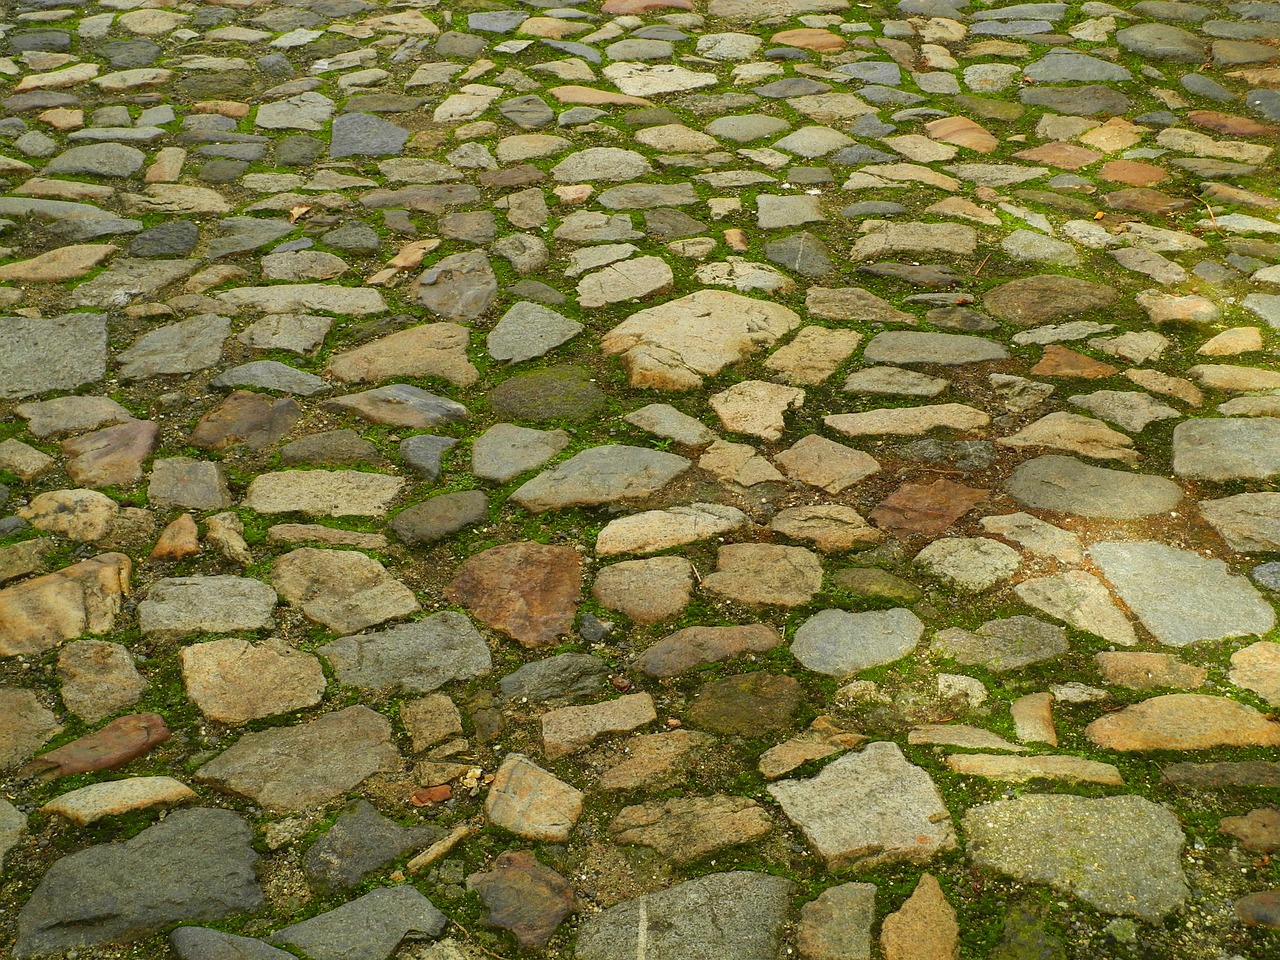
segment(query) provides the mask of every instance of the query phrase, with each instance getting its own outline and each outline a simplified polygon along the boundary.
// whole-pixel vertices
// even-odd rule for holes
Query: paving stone
[[[218,920],[263,907],[264,897],[254,872],[258,857],[250,845],[252,832],[241,816],[225,810],[197,809],[176,812],[124,843],[96,845],[60,860],[48,871],[19,915],[14,956],[26,957],[99,944],[127,942],[144,938],[177,922]]]
[[[1015,591],[1027,604],[1048,615],[1080,630],[1097,635],[1110,642],[1124,646],[1133,646],[1139,641],[1131,624],[1102,583],[1090,573],[1077,570],[1069,570],[1062,573],[1024,580],[1015,586]]]
[[[1252,708],[1225,698],[1194,694],[1170,694],[1152,698],[1096,720],[1086,728],[1086,734],[1097,746],[1118,751],[1174,750],[1194,750],[1222,746],[1275,745],[1280,739],[1280,727]]]
[[[80,826],[85,826],[107,816],[117,816],[158,806],[170,806],[196,799],[197,795],[189,787],[169,777],[134,777],[94,784],[64,793],[43,806],[40,812],[60,816]]]
[[[673,454],[625,445],[606,445],[587,449],[554,468],[528,481],[514,492],[511,499],[532,513],[577,506],[589,506],[647,497],[657,492],[689,468],[689,461]]]
[[[273,935],[272,941],[292,946],[319,960],[387,960],[406,938],[429,938],[437,936],[447,923],[447,918],[424,896],[408,884],[379,888],[332,910],[284,928]]]
[[[147,682],[138,671],[133,657],[125,646],[117,643],[92,640],[80,640],[62,647],[58,660],[58,671],[61,678],[60,697],[67,708],[89,723],[95,723],[137,703],[147,688]]]
[[[274,728],[242,736],[234,745],[196,770],[196,778],[214,788],[250,800],[276,812],[300,812],[346,794],[375,773],[398,768],[399,755],[390,742],[390,722],[365,706],[353,706],[295,726]]]
[[[979,867],[993,869],[1020,880],[1042,883],[1082,899],[1103,913],[1136,916],[1153,922],[1179,907],[1190,893],[1180,863],[1184,840],[1181,828],[1171,813],[1143,798],[1127,796],[1092,799],[1062,795],[1040,795],[972,807],[964,816],[968,857]]]
[[[939,655],[951,658],[964,665],[982,666],[997,673],[1022,669],[1033,664],[1055,659],[1069,651],[1065,630],[1029,616],[1016,616],[1005,619],[989,621],[973,631],[956,628],[946,628],[935,635],[930,647]]]
[[[602,568],[597,574],[592,590],[593,597],[606,608],[620,612],[638,623],[655,623],[677,616],[688,604],[692,596],[693,574],[689,561],[679,557],[659,557],[645,560],[626,561]]]
[[[819,673],[844,677],[872,667],[894,662],[914,651],[924,632],[924,624],[912,613],[902,607],[890,610],[852,613],[841,610],[824,610],[805,621],[797,630],[791,644],[792,655],[805,667]]]
[[[821,563],[815,555],[803,548],[756,544],[735,544],[719,548],[716,571],[702,578],[703,590],[746,604],[769,604],[787,607],[801,606],[820,591],[822,578]]]
[[[509,636],[528,649],[547,646],[572,629],[581,593],[582,564],[577,552],[572,547],[523,542],[495,547],[473,556],[461,566],[446,592],[449,599],[464,605],[483,623]]]
[[[318,650],[331,664],[339,680],[344,684],[372,690],[400,689],[410,692],[427,693],[454,679],[467,679],[487,673],[493,666],[488,646],[464,615],[446,611],[412,623],[395,626],[375,633],[344,637]]]
[[[1028,507],[1087,517],[1102,517],[1116,519],[1134,519],[1172,511],[1182,498],[1182,490],[1175,482],[1160,477],[1095,467],[1069,457],[1050,455],[1026,461],[1016,468],[1006,485],[1006,490],[1018,502]]]
[[[227,633],[265,629],[274,625],[273,613],[277,598],[275,590],[258,580],[225,575],[168,578],[153,582],[138,605],[138,621],[143,634],[148,636],[177,637],[200,633]]]
[[[501,680],[499,686],[505,696],[512,698],[538,702],[565,697],[584,697],[602,693],[606,688],[609,670],[602,660],[591,655],[570,653],[553,656],[526,664]]]
[[[8,399],[32,396],[54,390],[69,390],[101,378],[106,372],[106,315],[79,313],[51,318],[7,318],[0,336],[0,397]]]
[[[497,856],[490,870],[473,874],[467,880],[468,889],[478,893],[488,909],[487,924],[510,930],[523,948],[538,948],[544,946],[560,924],[576,907],[573,889],[563,876],[538,862],[532,853],[525,851],[509,851]]]
[[[309,848],[303,860],[303,869],[309,882],[323,890],[336,890],[353,887],[370,874],[386,866],[402,855],[429,845],[440,838],[441,830],[430,826],[404,827],[383,816],[368,801],[359,801],[345,809],[330,829]]]
[[[295,650],[278,640],[269,640],[258,646],[233,637],[185,646],[180,653],[184,683],[188,696],[208,719],[230,725],[240,725],[252,720],[314,706],[322,700],[326,682],[318,661],[313,657]]]
[[[582,812],[584,796],[580,791],[550,774],[521,754],[509,753],[499,768],[485,798],[484,813],[489,821],[525,839],[550,842],[562,842],[568,838]]]
[[[1275,624],[1275,612],[1246,578],[1230,575],[1224,562],[1154,542],[1112,542],[1097,543],[1087,551],[1117,594],[1159,642],[1180,647],[1203,640],[1266,634]]]
[[[826,766],[819,775],[809,780],[784,780],[767,786],[769,792],[831,870],[860,865],[865,867],[902,861],[921,863],[956,846],[954,826],[935,785],[924,771],[908,763],[895,743],[873,742],[858,753],[846,755]]]
[[[251,482],[243,501],[244,507],[262,514],[302,513],[314,516],[384,516],[390,502],[400,491],[404,484],[404,479],[384,475],[338,470],[306,470],[261,474]]]
[[[297,606],[307,618],[337,633],[351,633],[394,619],[410,615],[421,608],[409,587],[390,576],[382,564],[360,552],[302,547],[277,558],[272,566],[271,581],[281,598]]]

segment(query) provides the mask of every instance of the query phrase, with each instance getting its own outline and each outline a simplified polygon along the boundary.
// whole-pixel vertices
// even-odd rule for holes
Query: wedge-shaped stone
[[[125,554],[111,553],[100,555],[55,572],[26,581],[0,591],[0,657],[40,654],[64,641],[89,633],[104,633],[111,630],[128,592],[132,563]]]
[[[88,825],[105,816],[115,816],[159,806],[170,806],[194,800],[198,797],[189,787],[170,777],[152,776],[101,782],[70,791],[45,804],[41,809],[42,813],[60,816],[80,826]]]
[[[567,840],[582,812],[584,798],[582,792],[555,777],[521,754],[511,753],[505,757],[494,778],[484,804],[484,814],[489,821],[525,839],[549,842],[562,842]]]
[[[1058,574],[1025,580],[1015,585],[1015,591],[1024,602],[1050,616],[1083,631],[1094,634],[1110,642],[1125,646],[1137,644],[1137,637],[1132,626],[1103,584],[1096,577],[1084,571],[1069,570]]]

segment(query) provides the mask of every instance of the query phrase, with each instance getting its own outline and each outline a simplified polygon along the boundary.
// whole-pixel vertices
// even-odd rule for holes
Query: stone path
[[[94,0],[14,0],[0,22],[0,956],[129,960],[259,958],[811,960],[1264,960],[1280,954],[1280,366],[1280,2],[923,0]]]

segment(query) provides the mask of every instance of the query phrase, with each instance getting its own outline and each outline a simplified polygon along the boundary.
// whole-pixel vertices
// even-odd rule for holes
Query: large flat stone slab
[[[316,516],[380,516],[386,513],[390,503],[405,484],[404,478],[354,471],[297,470],[261,474],[251,482],[243,502],[246,508],[264,514],[275,514],[296,512]]]
[[[839,758],[810,780],[782,780],[767,787],[788,818],[800,828],[817,854],[823,858],[829,869],[862,868],[900,861],[924,863],[938,853],[956,848],[957,840],[951,817],[935,784],[924,770],[909,763],[896,743],[872,742],[860,752]]]
[[[252,830],[240,816],[229,811],[204,808],[177,812],[125,842],[100,844],[58,860],[48,871],[19,916],[13,957],[21,958],[140,939],[180,922],[219,920],[261,908],[264,898],[254,871],[258,857],[251,846]]]
[[[976,867],[993,869],[1024,882],[1043,883],[1087,902],[1103,913],[1134,916],[1153,922],[1181,906],[1190,894],[1180,861],[1185,839],[1176,817],[1162,807],[1140,797],[1125,796],[1090,799],[1067,795],[1038,795],[980,805],[969,810],[964,817],[968,856]]]
[[[704,290],[635,313],[601,339],[601,348],[606,355],[621,354],[633,386],[684,391],[702,386],[704,376],[713,376],[725,367],[766,348],[802,324],[799,315],[780,305],[721,290]]]
[[[1006,484],[1006,490],[1014,499],[1025,506],[1092,518],[1119,519],[1138,519],[1173,510],[1182,499],[1182,489],[1174,482],[1164,478],[1092,466],[1070,457],[1049,455],[1024,462],[1017,467]]]
[[[107,343],[106,314],[79,313],[50,318],[11,317],[0,320],[0,399],[22,398],[54,390],[68,390],[103,377],[106,371]]]
[[[195,778],[217,789],[246,798],[276,812],[304,811],[341,796],[375,773],[397,768],[400,756],[390,742],[391,726],[386,718],[365,706],[353,706],[302,724],[246,734],[237,743],[197,770]]]
[[[1248,479],[1269,479],[1280,475],[1280,419],[1266,417],[1195,419],[1178,424],[1173,433],[1173,467],[1179,477],[1217,481]]]
[[[1095,544],[1087,552],[1121,599],[1159,642],[1180,647],[1200,641],[1266,634],[1276,623],[1275,610],[1245,577],[1232,575],[1223,561],[1149,541],[1132,542],[1116,541]]]

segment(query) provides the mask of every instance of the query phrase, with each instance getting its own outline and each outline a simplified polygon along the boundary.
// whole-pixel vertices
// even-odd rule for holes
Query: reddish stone
[[[815,28],[798,28],[777,33],[772,38],[773,43],[825,53],[832,53],[842,51],[847,44],[843,38],[826,30]]]
[[[153,713],[123,716],[94,732],[36,758],[22,772],[28,775],[38,775],[43,779],[52,779],[73,774],[119,768],[170,739],[171,733],[162,717]]]
[[[571,885],[563,876],[538,862],[532,853],[525,851],[509,851],[498,855],[490,871],[472,874],[467,881],[468,889],[476,891],[490,912],[485,923],[509,930],[525,950],[543,947],[566,916],[575,909],[575,899]]]
[[[1274,929],[1280,928],[1280,890],[1269,890],[1246,896],[1235,903],[1236,914],[1245,926],[1258,926]]]
[[[1169,214],[1186,208],[1192,204],[1190,200],[1176,198],[1152,189],[1140,187],[1111,191],[1103,197],[1105,203],[1110,209],[1149,214]]]
[[[220,450],[239,445],[258,450],[275,444],[285,436],[301,416],[301,409],[295,401],[287,398],[279,399],[248,391],[235,391],[200,420],[190,438],[190,443],[203,449]]]
[[[1219,827],[1220,832],[1238,838],[1245,850],[1263,853],[1273,853],[1280,850],[1280,811],[1272,808],[1257,808],[1242,816],[1222,818]]]
[[[415,806],[420,806],[447,801],[452,797],[452,789],[449,783],[417,790],[411,797],[410,802]]]
[[[581,593],[582,563],[576,550],[571,547],[522,542],[502,545],[483,552],[465,562],[446,591],[447,598],[465,606],[481,621],[529,648],[545,647],[571,631]]]
[[[1101,154],[1080,146],[1061,142],[1052,142],[1015,153],[1014,157],[1036,163],[1043,163],[1063,169],[1078,170],[1101,159]]]
[[[1117,367],[1098,361],[1059,345],[1052,344],[1045,347],[1041,359],[1031,370],[1032,375],[1073,378],[1094,379],[1107,378],[1119,372]]]
[[[1275,137],[1280,136],[1280,129],[1244,117],[1207,110],[1198,110],[1187,113],[1187,120],[1197,126],[1233,136],[1266,136]]]
[[[94,488],[113,486],[128,487],[141,479],[142,463],[154,450],[159,429],[158,423],[142,420],[111,426],[62,442],[62,452],[72,459],[65,465],[69,476],[78,486]]]
[[[931,484],[904,484],[877,506],[868,516],[880,528],[899,534],[937,536],[985,499],[990,491],[979,488],[973,488],[945,479],[940,479]]]
[[[1110,161],[1102,166],[1098,172],[1102,178],[1110,181],[1125,183],[1135,187],[1146,187],[1169,178],[1168,171],[1156,165],[1121,159]]]

